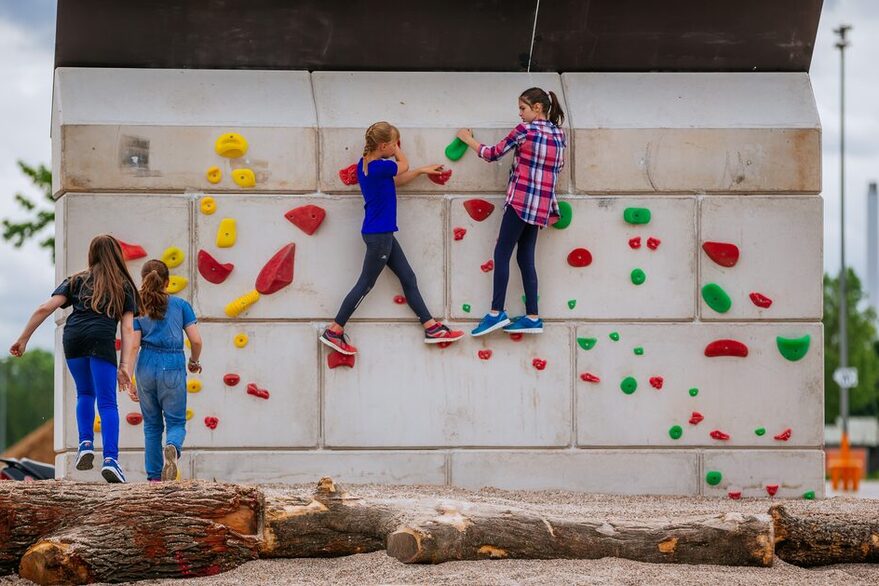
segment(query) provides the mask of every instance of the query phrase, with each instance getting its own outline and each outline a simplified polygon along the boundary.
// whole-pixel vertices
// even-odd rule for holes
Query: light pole
[[[852,27],[848,25],[841,25],[833,31],[840,37],[835,46],[840,50],[840,204],[841,208],[840,227],[841,261],[839,280],[839,353],[840,367],[844,368],[848,366],[847,313],[846,265],[845,256],[845,94],[845,50],[849,45],[846,35]],[[842,420],[842,437],[847,438],[848,430],[849,396],[847,387],[840,385],[840,412]]]

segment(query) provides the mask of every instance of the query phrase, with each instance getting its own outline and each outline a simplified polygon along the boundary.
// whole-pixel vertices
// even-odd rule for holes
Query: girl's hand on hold
[[[9,351],[12,356],[16,357],[20,357],[26,352],[27,341],[19,339],[11,346]]]
[[[198,374],[202,372],[202,367],[199,362],[194,360],[190,358],[187,366],[190,373],[194,374]]]
[[[459,130],[456,136],[463,141],[466,142],[473,139],[473,134],[471,129],[464,128]]]
[[[430,175],[439,175],[445,171],[443,164],[431,164],[433,165],[428,165],[420,168],[419,171],[422,173]]]

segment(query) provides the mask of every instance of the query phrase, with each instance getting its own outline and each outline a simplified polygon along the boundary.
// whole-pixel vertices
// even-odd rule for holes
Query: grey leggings
[[[419,318],[422,324],[432,319],[417,286],[416,275],[410,266],[400,245],[391,231],[383,233],[361,234],[366,246],[366,252],[360,277],[343,302],[335,319],[339,325],[344,326],[359,305],[374,285],[385,266],[391,269],[401,282],[405,298],[409,305]]]

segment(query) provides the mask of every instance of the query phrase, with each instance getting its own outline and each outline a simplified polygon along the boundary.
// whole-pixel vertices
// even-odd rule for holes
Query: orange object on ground
[[[857,491],[859,487],[859,483],[864,473],[864,461],[852,456],[849,444],[849,440],[847,434],[843,433],[839,452],[837,457],[828,457],[827,466],[831,479],[831,483],[833,490],[837,490],[841,482],[843,491]]]

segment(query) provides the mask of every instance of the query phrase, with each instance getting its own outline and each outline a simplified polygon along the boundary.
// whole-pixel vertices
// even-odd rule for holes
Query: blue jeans
[[[144,347],[139,354],[136,370],[136,381],[141,410],[144,420],[145,450],[145,466],[148,479],[160,479],[163,462],[163,432],[167,426],[166,444],[174,445],[180,455],[185,437],[186,409],[187,400],[185,358],[183,351],[173,351]]]
[[[95,403],[101,418],[101,430],[103,442],[103,457],[118,459],[119,416],[116,397],[117,369],[115,364],[100,358],[90,357],[67,359],[67,365],[74,379],[77,393],[76,415],[80,442],[87,441],[94,442]]]

